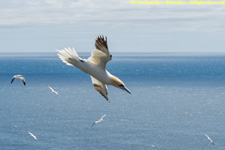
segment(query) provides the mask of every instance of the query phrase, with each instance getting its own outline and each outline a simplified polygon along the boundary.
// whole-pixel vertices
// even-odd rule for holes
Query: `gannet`
[[[26,84],[25,78],[21,75],[14,75],[11,81],[11,85],[12,84],[15,78],[20,78],[25,86]]]
[[[52,93],[54,93],[59,96],[61,96],[57,93],[59,92],[56,92],[53,88],[48,85],[49,89],[51,89]]]
[[[94,122],[91,127],[93,127],[95,124],[100,123],[104,121],[103,119],[106,115],[105,113],[99,120]]]
[[[38,141],[38,140],[35,135],[34,136],[31,132],[27,131],[30,135],[31,136],[37,141]]]
[[[214,145],[214,143],[210,137],[208,135],[204,134],[213,145]]]
[[[131,94],[130,90],[129,90],[121,80],[115,76],[111,74],[106,70],[106,63],[112,59],[112,55],[109,53],[107,41],[107,37],[102,36],[98,36],[95,42],[95,48],[92,52],[90,57],[87,59],[83,59],[79,57],[74,48],[66,48],[61,50],[57,50],[59,54],[58,55],[61,60],[65,63],[70,66],[74,66],[78,68],[84,72],[90,75],[94,87],[109,103],[108,97],[107,86],[105,85],[111,85],[126,91]]]

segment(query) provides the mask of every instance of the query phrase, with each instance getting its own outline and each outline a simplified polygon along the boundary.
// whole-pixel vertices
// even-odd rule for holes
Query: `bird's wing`
[[[206,134],[204,134],[213,145],[214,145],[214,143],[212,139]]]
[[[11,85],[12,84],[15,78],[20,78],[25,86],[26,84],[25,78],[21,75],[14,75],[11,81]]]
[[[95,78],[91,76],[92,82],[95,89],[109,102],[110,102],[108,99],[108,97],[107,86]]]
[[[38,141],[38,140],[36,136],[32,134],[31,136],[37,141]]]
[[[91,127],[92,127],[97,123],[94,122]]]
[[[15,78],[14,76],[11,81],[11,85],[12,84]]]
[[[38,141],[38,140],[35,135],[28,131],[27,131],[30,135],[31,136],[37,141]]]
[[[207,134],[204,134],[209,140],[210,138]]]
[[[100,118],[102,119],[107,115],[105,114]]]
[[[51,88],[52,92],[54,91],[52,87],[48,86],[50,90]]]
[[[56,95],[61,96],[57,93],[59,92],[54,91],[54,92]]]
[[[210,138],[208,138],[210,142],[214,145],[214,143],[212,139]]]
[[[20,77],[20,78],[22,81],[25,86],[26,84],[26,82],[24,77]]]
[[[103,36],[99,36],[99,38],[98,36],[95,42],[95,45],[96,49],[92,51],[91,55],[88,59],[88,61],[89,61],[99,66],[103,69],[105,69],[107,62],[111,60],[112,59],[112,55],[110,55],[108,48],[107,41],[107,37],[104,38]]]

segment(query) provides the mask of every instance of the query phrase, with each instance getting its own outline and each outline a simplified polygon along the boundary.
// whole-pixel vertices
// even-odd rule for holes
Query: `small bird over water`
[[[204,134],[213,145],[214,145],[214,143],[210,137],[206,134]]]
[[[91,127],[93,127],[95,124],[100,123],[104,121],[103,119],[106,115],[105,113],[99,120],[94,122]]]
[[[59,92],[56,92],[53,88],[48,85],[49,89],[51,89],[52,93],[54,93],[59,96],[61,96],[57,93]]]
[[[25,78],[21,75],[14,75],[11,81],[11,85],[13,83],[14,79],[18,78],[22,80],[23,84],[26,85],[26,83]]]
[[[130,94],[131,94],[130,90],[126,87],[124,83],[117,77],[111,74],[106,70],[106,63],[112,59],[112,55],[109,53],[107,41],[107,37],[100,36],[96,38],[95,44],[95,48],[92,52],[90,57],[87,59],[83,59],[79,57],[75,50],[76,49],[66,48],[62,50],[57,50],[59,54],[58,55],[61,60],[65,63],[70,66],[74,66],[78,68],[84,72],[90,75],[94,87],[109,103],[108,97],[107,86],[105,85],[111,85],[123,90],[124,90]]]
[[[27,131],[30,135],[31,136],[37,141],[38,141],[38,140],[35,135],[34,136],[31,132]]]

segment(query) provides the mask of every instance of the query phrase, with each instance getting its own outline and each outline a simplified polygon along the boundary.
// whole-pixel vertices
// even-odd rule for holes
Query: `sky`
[[[102,35],[107,36],[108,42],[110,52],[123,52],[127,53],[148,52],[152,53],[163,52],[225,52],[225,46],[224,42],[225,36],[225,5],[157,5],[131,4],[129,0],[52,0],[0,0],[0,53],[35,53],[39,52],[54,53],[56,49],[62,49],[66,47],[71,47],[75,48],[77,52],[91,52],[94,48],[94,42],[98,35]]]

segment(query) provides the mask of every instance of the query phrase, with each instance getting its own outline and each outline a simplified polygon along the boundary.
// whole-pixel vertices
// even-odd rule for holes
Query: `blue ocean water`
[[[113,55],[113,60],[108,63],[107,67],[108,71],[120,78],[132,92],[132,95],[114,87],[108,86],[110,104],[93,88],[90,77],[75,67],[67,66],[54,54],[0,54],[0,150],[7,150],[96,150],[144,150],[148,149],[157,150],[209,150],[213,149],[224,150],[225,146],[225,108],[225,54],[169,54],[163,53],[155,54],[147,53],[145,54],[117,54]],[[24,86],[21,81],[17,79],[11,84],[12,75],[21,74],[26,78],[27,86]],[[96,124],[92,129],[91,127],[92,123],[100,118],[103,114],[107,114],[103,123]],[[48,84],[61,94],[61,96],[54,95],[48,88]],[[210,136],[216,145],[211,144],[204,135],[204,133]],[[33,133],[39,140],[37,143],[26,131]],[[89,54],[83,53],[80,57],[87,58]]]

